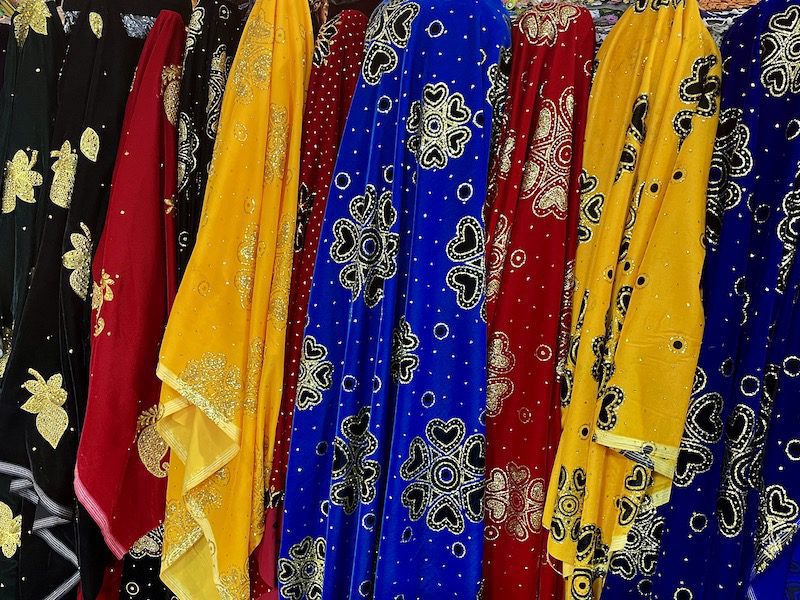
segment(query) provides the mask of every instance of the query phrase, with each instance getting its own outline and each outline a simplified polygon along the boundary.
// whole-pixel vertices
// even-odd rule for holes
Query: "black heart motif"
[[[640,465],[634,465],[633,468],[632,473],[625,478],[624,484],[626,489],[630,491],[644,491],[648,484],[649,476],[646,468]]]
[[[632,499],[627,496],[622,496],[616,502],[618,510],[618,523],[622,526],[626,526],[633,522],[637,512],[637,505]]]
[[[468,309],[474,308],[479,303],[483,288],[483,276],[477,269],[467,266],[458,266],[451,268],[446,277],[448,285],[457,292],[457,299],[459,306]]]
[[[410,518],[415,521],[421,517],[428,504],[430,497],[430,488],[426,484],[418,483],[413,483],[403,491],[401,498],[402,505],[409,509]]]
[[[412,22],[419,12],[420,6],[414,3],[408,3],[396,9],[388,18],[388,29],[389,35],[393,43],[404,48],[410,38]]]
[[[326,355],[326,351],[325,347],[317,342],[313,336],[305,336],[303,343],[303,356],[308,359],[315,360],[323,359]]]
[[[772,28],[793,34],[797,27],[798,19],[800,19],[800,8],[793,5],[788,7],[784,12],[775,14],[770,20],[770,24]]]
[[[566,533],[562,521],[558,518],[554,517],[551,522],[550,535],[557,541],[564,541]]]
[[[465,447],[463,455],[464,464],[465,468],[471,471],[475,474],[482,474],[485,468],[486,457],[485,454],[486,447],[484,437],[479,434],[474,434],[469,437],[465,443]]]
[[[358,504],[358,498],[355,487],[351,485],[336,485],[334,484],[331,489],[331,501],[335,504],[342,506],[346,514],[352,514]]]
[[[408,458],[402,464],[400,470],[401,477],[406,480],[412,479],[428,468],[430,461],[430,457],[428,449],[423,440],[419,437],[415,437],[410,445]]]
[[[625,316],[629,307],[632,294],[633,288],[629,286],[622,286],[618,292],[617,303],[617,307],[623,317]]]
[[[730,444],[736,449],[740,449],[745,448],[749,443],[755,430],[755,415],[752,409],[748,406],[741,404],[737,404],[734,408],[730,417],[729,417],[726,429],[726,434]]]
[[[464,521],[457,505],[453,502],[451,498],[445,496],[439,498],[435,505],[430,508],[427,520],[430,527],[435,531],[441,531],[446,529],[452,533],[460,534],[464,528]]]
[[[334,478],[341,477],[348,466],[350,461],[351,454],[345,442],[340,438],[336,438],[334,441],[334,457],[332,465],[332,473]]]
[[[370,411],[368,407],[360,409],[357,414],[349,417],[344,420],[342,428],[347,436],[352,439],[362,438],[368,430],[370,418]]]
[[[349,209],[352,216],[359,224],[363,225],[372,220],[372,216],[376,209],[377,194],[374,185],[368,184],[363,195],[357,195],[352,198],[349,205]]]
[[[469,519],[474,522],[478,522],[482,519],[483,511],[484,483],[481,481],[477,481],[464,487],[461,491],[462,501]]]
[[[653,552],[643,552],[640,559],[643,568],[642,569],[644,574],[651,575],[655,572],[657,565],[658,555]]]
[[[588,525],[581,528],[576,545],[577,557],[581,560],[587,556],[593,549],[597,542],[599,532],[596,526]]]
[[[334,240],[331,246],[330,252],[333,260],[340,263],[348,260],[356,253],[358,244],[357,234],[351,222],[344,219],[339,219],[334,223],[333,228]]]
[[[616,553],[612,558],[610,565],[610,569],[613,573],[621,575],[624,579],[632,579],[636,571],[634,564],[627,555],[620,553]]]
[[[787,520],[796,518],[799,511],[797,503],[789,498],[785,489],[781,486],[776,484],[768,486],[767,495],[768,510],[771,515],[775,515]]]
[[[581,209],[588,221],[595,224],[599,223],[604,202],[604,198],[602,194],[595,194],[582,203]]]
[[[447,135],[447,144],[451,156],[456,157],[461,156],[467,143],[470,139],[472,134],[469,129],[463,128],[459,128],[449,132]]]
[[[710,392],[695,399],[691,404],[688,413],[686,426],[688,431],[698,438],[708,443],[713,443],[718,441],[721,435],[723,428],[721,416],[723,401],[722,396],[716,392]]]
[[[430,421],[426,427],[426,435],[436,448],[443,453],[448,453],[457,446],[464,438],[466,431],[464,424],[459,418],[452,418],[446,422],[440,419],[436,418]]]
[[[313,373],[313,376],[315,383],[319,389],[326,390],[330,389],[332,385],[333,371],[333,366],[331,362],[317,363],[317,365]]]
[[[689,440],[684,440],[680,449],[676,466],[674,480],[676,485],[680,487],[686,487],[690,485],[696,475],[707,471],[710,467],[713,460],[713,456],[710,450],[703,446]]]
[[[374,42],[369,48],[363,63],[362,69],[365,81],[370,84],[374,85],[379,81],[382,74],[392,71],[397,66],[397,55],[391,47],[387,46],[381,42]]]
[[[479,222],[473,216],[464,216],[458,223],[456,227],[456,236],[448,242],[446,249],[446,253],[451,260],[458,261],[464,261],[473,259],[479,256],[483,251],[484,237],[483,230]]]
[[[459,94],[454,94],[448,99],[447,112],[449,117],[453,120],[459,122],[465,122],[470,118],[471,113],[464,103],[463,97]]]
[[[719,525],[720,531],[729,536],[738,534],[741,529],[743,522],[743,507],[740,499],[729,491],[725,489],[718,498],[717,503],[716,514]]]
[[[444,83],[440,82],[432,85],[427,83],[423,91],[423,104],[431,104],[435,106],[443,102],[447,96],[448,88]]]
[[[638,142],[643,143],[646,136],[646,117],[648,112],[649,104],[647,95],[641,95],[635,100],[632,112],[631,123],[631,130],[634,137]]]
[[[577,468],[573,473],[573,484],[577,491],[581,491],[585,489],[586,481],[586,475],[583,469]]]

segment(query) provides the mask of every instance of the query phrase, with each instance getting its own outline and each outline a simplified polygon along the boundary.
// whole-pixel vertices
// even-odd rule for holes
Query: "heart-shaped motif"
[[[640,465],[634,465],[631,474],[626,477],[624,483],[626,489],[630,491],[639,492],[645,490],[649,482],[649,475],[646,468]]]
[[[450,452],[461,443],[466,434],[466,429],[463,422],[457,418],[452,418],[446,422],[438,418],[430,420],[426,427],[426,434],[431,443],[442,453],[446,454]]]
[[[401,477],[406,480],[412,480],[428,468],[430,464],[430,454],[428,448],[420,437],[416,436],[413,440],[409,448],[409,455],[401,465],[400,470]]]
[[[428,484],[416,482],[408,486],[403,492],[401,498],[402,505],[408,509],[410,518],[415,521],[421,517],[430,500],[430,488]]]
[[[440,496],[431,506],[426,520],[430,528],[434,531],[438,531],[447,530],[454,534],[460,534],[463,532],[465,523],[458,506],[450,496]]]

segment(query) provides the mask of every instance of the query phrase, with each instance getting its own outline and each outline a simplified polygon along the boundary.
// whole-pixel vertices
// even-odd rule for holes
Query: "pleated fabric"
[[[127,104],[105,223],[92,264],[92,321],[90,378],[87,407],[75,470],[75,488],[77,497],[101,529],[106,543],[118,559],[122,557],[138,539],[157,526],[163,518],[166,488],[167,447],[155,430],[161,384],[155,374],[159,344],[176,289],[174,201],[176,190],[177,107],[185,33],[182,17],[171,10],[160,13],[143,49]]]
[[[579,202],[578,186],[595,39],[591,14],[575,5],[544,2],[521,11],[512,28],[512,56],[505,127],[493,169],[493,188],[487,201],[487,309],[488,343],[486,509],[484,560],[484,598],[560,598],[564,590],[561,576],[548,562],[542,518],[546,489],[561,428],[559,380],[567,354]]]
[[[720,55],[700,16],[696,0],[674,3],[639,1],[627,11],[601,47],[590,102],[580,184],[581,202],[571,336],[562,402],[563,428],[544,511],[544,522],[550,531],[548,552],[564,564],[568,598],[598,597],[611,555],[624,548],[637,513],[668,501],[703,328],[700,277],[704,256],[705,195],[718,114]]]
[[[481,581],[485,447],[484,436],[486,333],[483,310],[485,284],[482,209],[486,194],[493,110],[505,99],[507,76],[500,71],[500,53],[511,44],[507,17],[500,3],[489,0],[387,0],[374,11],[367,29],[365,57],[345,128],[324,217],[311,290],[296,393],[278,574],[280,596],[290,599],[476,597]]]
[[[272,469],[269,484],[265,537],[257,555],[257,570],[265,586],[272,591],[276,588],[276,568],[280,539],[280,519],[293,412],[297,388],[309,294],[323,217],[339,144],[361,65],[368,16],[358,10],[345,9],[331,18],[321,29],[316,39],[303,124],[297,221],[287,324],[283,390],[277,424]]]
[[[76,504],[72,483],[77,447],[85,410],[87,389],[91,297],[89,287],[92,252],[101,233],[125,106],[135,67],[145,39],[163,3],[143,5],[132,1],[110,5],[103,0],[92,0],[64,5],[69,42],[59,82],[58,105],[53,134],[53,162],[44,182],[44,226],[28,294],[20,320],[15,325],[14,342],[6,369],[0,401],[0,426],[4,443],[0,452],[0,471],[12,477],[11,490],[34,508],[31,529],[45,544],[29,544],[21,550],[20,597],[55,600],[69,594],[81,578],[83,597],[92,598],[100,591],[108,552],[90,517]]]
[[[232,67],[223,105],[197,241],[172,310],[161,347],[158,375],[163,382],[157,430],[171,448],[161,577],[180,599],[249,599],[248,556],[261,541],[264,525],[265,478],[269,476],[275,425],[280,404],[285,335],[297,201],[303,104],[312,52],[310,15],[306,4],[258,0],[249,16]]]
[[[796,438],[797,426],[793,410],[778,406],[792,389],[800,365],[788,333],[794,324],[796,235],[792,229],[797,218],[797,168],[800,150],[795,108],[799,89],[791,89],[790,62],[783,62],[791,22],[798,23],[800,8],[787,2],[768,0],[751,9],[729,29],[722,48],[724,72],[720,117],[708,186],[706,229],[707,256],[703,278],[706,325],[669,505],[637,515],[634,538],[612,562],[607,597],[709,598],[790,598],[783,588],[793,551],[797,493],[792,487],[791,441]],[[758,594],[749,585],[754,576]]]
[[[188,27],[178,107],[178,192],[174,207],[177,226],[177,236],[174,241],[177,253],[179,278],[185,271],[196,240],[214,145],[218,129],[223,97],[232,61],[239,43],[243,22],[237,3],[227,0],[198,0],[191,14]]]

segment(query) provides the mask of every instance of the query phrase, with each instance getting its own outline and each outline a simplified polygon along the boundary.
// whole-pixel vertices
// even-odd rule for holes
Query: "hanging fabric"
[[[578,183],[595,39],[591,15],[575,5],[544,2],[521,11],[512,28],[512,58],[505,128],[499,143],[500,150],[493,165],[493,186],[487,201],[487,308],[488,342],[486,512],[484,563],[484,598],[561,598],[563,578],[548,563],[542,517],[546,489],[561,427],[559,373],[566,358],[578,213]]]
[[[197,0],[189,21],[181,83],[177,126],[178,134],[178,193],[174,207],[177,223],[176,241],[179,279],[184,274],[196,240],[214,145],[218,129],[223,96],[233,58],[241,36],[242,20],[237,4],[229,0]]]
[[[337,151],[353,93],[361,66],[368,16],[358,10],[344,9],[322,26],[316,40],[303,125],[297,222],[294,244],[291,291],[289,296],[283,390],[276,431],[272,471],[269,484],[265,537],[257,556],[259,576],[268,590],[276,587],[275,569],[280,540],[280,515],[288,456],[292,417],[297,387],[309,293],[321,227]]]
[[[390,0],[377,7],[367,29],[364,63],[346,124],[321,231],[297,385],[278,575],[279,591],[284,598],[423,597],[475,598],[481,581],[485,444],[482,416],[485,406],[486,328],[482,314],[485,283],[482,208],[486,192],[493,111],[505,97],[507,76],[500,71],[500,54],[510,43],[507,17],[499,2],[488,0]]]
[[[718,50],[701,19],[696,0],[674,3],[641,0],[629,9],[601,47],[589,109],[581,181],[581,206],[572,325],[562,405],[563,429],[543,516],[550,533],[548,552],[564,564],[569,598],[598,597],[611,555],[624,548],[637,513],[668,501],[703,327],[700,287],[706,187],[718,112],[720,62]]]
[[[171,448],[161,577],[180,599],[249,599],[248,557],[261,540],[264,526],[265,477],[269,475],[275,425],[280,401],[286,320],[297,202],[303,101],[312,52],[310,15],[306,4],[258,0],[247,21],[226,90],[196,246],[172,309],[160,353],[158,375],[163,381],[158,430]]]

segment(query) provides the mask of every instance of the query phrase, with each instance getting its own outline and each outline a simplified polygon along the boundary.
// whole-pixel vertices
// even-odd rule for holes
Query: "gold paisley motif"
[[[101,268],[101,275],[99,283],[93,282],[92,298],[91,305],[92,310],[96,311],[96,318],[93,336],[96,337],[104,330],[105,322],[100,313],[105,302],[111,302],[114,298],[114,294],[111,287],[116,283],[105,270]]]
[[[181,67],[178,65],[165,65],[162,71],[162,85],[161,90],[165,115],[170,123],[175,126],[177,119],[179,96],[181,77]]]
[[[156,424],[161,414],[158,406],[153,406],[140,414],[137,420],[136,444],[140,460],[146,469],[157,478],[163,478],[167,476],[169,464],[166,460],[169,447],[156,430]]]
[[[43,176],[34,170],[38,157],[38,151],[32,151],[30,158],[24,150],[18,150],[6,164],[6,176],[2,199],[2,213],[10,213],[15,209],[17,199],[29,203],[35,203],[34,188],[43,185]]]
[[[51,185],[50,194],[50,199],[54,204],[63,208],[69,208],[73,191],[78,158],[76,151],[72,149],[70,142],[66,139],[59,150],[51,151],[51,157],[57,160],[50,166],[54,174]]]
[[[87,127],[81,135],[79,146],[82,154],[88,159],[93,162],[96,162],[98,156],[100,144],[100,139],[98,133],[90,127]]]
[[[89,12],[89,21],[90,27],[95,36],[99,39],[102,37],[103,24],[103,20],[100,14],[96,12]]]
[[[0,550],[5,558],[11,558],[16,552],[21,545],[21,515],[14,516],[12,509],[6,504],[0,501]]]
[[[286,108],[272,104],[270,112],[270,121],[264,169],[264,181],[268,182],[276,178],[283,178],[285,165],[288,134],[288,113]]]
[[[85,300],[89,291],[92,245],[92,241],[91,234],[86,224],[80,221],[79,225],[83,233],[78,232],[70,234],[70,239],[73,249],[68,251],[63,255],[62,260],[63,265],[66,269],[71,271],[69,279],[71,288],[81,299]]]
[[[19,0],[13,19],[14,29],[14,34],[18,45],[23,46],[30,29],[41,35],[47,35],[47,19],[52,16],[45,0]]]
[[[68,426],[68,416],[63,406],[67,399],[67,391],[62,387],[63,381],[61,374],[56,373],[47,380],[35,369],[29,369],[28,373],[34,378],[25,382],[22,386],[31,396],[20,408],[29,413],[36,415],[36,425],[37,429],[44,439],[55,449]]]

